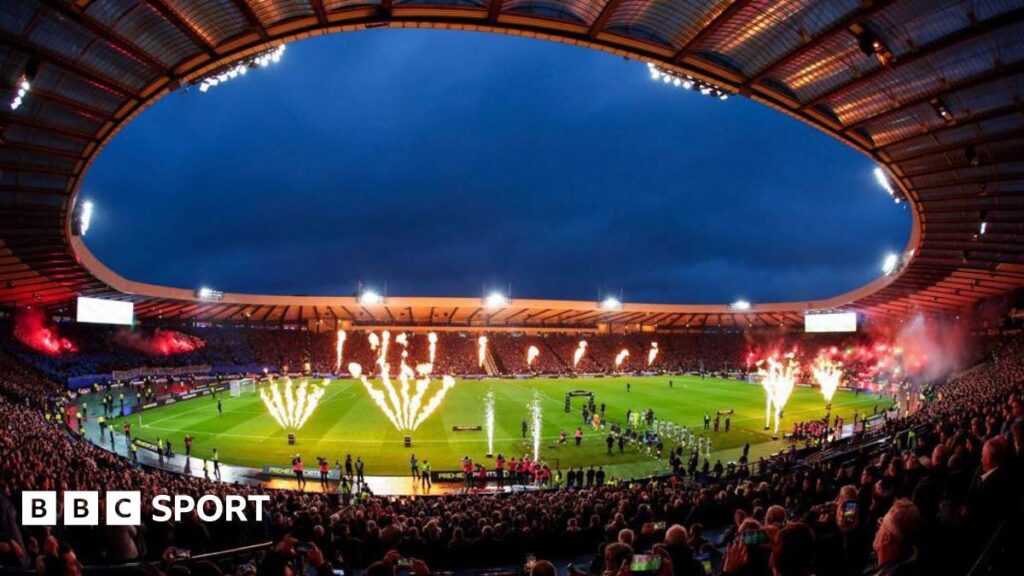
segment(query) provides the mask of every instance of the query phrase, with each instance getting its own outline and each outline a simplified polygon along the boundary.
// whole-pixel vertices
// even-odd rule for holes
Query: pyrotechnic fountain
[[[577,348],[574,353],[573,362],[573,367],[575,371],[579,363],[583,357],[585,353],[587,347],[587,343],[585,340],[581,340],[579,343]]]
[[[493,443],[494,436],[495,404],[495,396],[493,391],[488,391],[484,398],[485,425],[488,445],[487,452],[488,458],[494,454]]]
[[[762,385],[768,393],[769,411],[771,406],[774,406],[775,423],[774,428],[774,435],[777,436],[782,412],[793,390],[799,371],[799,364],[795,359],[795,353],[790,353],[783,356],[781,362],[776,354],[757,363],[758,373],[762,378]]]
[[[486,336],[480,336],[478,339],[478,357],[479,367],[483,368],[485,361],[486,357],[487,345],[487,340],[488,340]]]
[[[535,462],[539,460],[539,452],[541,443],[542,413],[540,397],[538,390],[534,390],[534,396],[529,406],[531,421],[533,448],[533,459]]]
[[[340,372],[343,360],[343,348],[346,337],[345,331],[338,329],[336,337],[336,366],[335,371],[336,373]]]
[[[764,429],[769,430],[771,426],[771,410],[773,401],[772,396],[773,390],[771,381],[764,375],[765,373],[761,367],[765,360],[757,361],[758,374],[762,376],[761,383],[766,395],[766,419]]]
[[[811,368],[812,373],[815,380],[818,384],[828,407],[831,408],[832,399],[840,384],[843,374],[843,363],[831,360],[823,355],[819,355]]]
[[[649,367],[652,365],[658,354],[658,342],[652,342],[651,347],[648,353],[647,360],[647,364]]]
[[[629,351],[626,349],[624,349],[619,352],[615,358],[615,368],[618,370],[625,359],[629,356]]]
[[[286,377],[283,392],[277,381],[269,381],[266,387],[260,390],[260,395],[270,414],[284,430],[297,430],[301,428],[315,410],[324,392],[324,388],[302,381],[296,388],[291,379]]]
[[[531,367],[534,361],[539,354],[539,349],[535,346],[531,345],[527,352],[527,361],[528,367]]]
[[[406,363],[408,339],[406,334],[399,334],[394,341],[403,346],[401,361],[398,373],[399,386],[397,390],[391,379],[390,367],[387,358],[390,341],[390,332],[384,331],[379,338],[374,332],[369,335],[371,349],[379,351],[376,363],[380,369],[381,388],[374,386],[364,374],[361,365],[354,363],[349,363],[349,370],[353,377],[360,379],[370,396],[396,429],[404,431],[413,431],[438,408],[449,390],[455,385],[455,380],[449,376],[442,376],[441,385],[424,404],[424,399],[429,391],[434,363],[418,364],[414,370]],[[435,337],[431,341],[431,360],[433,360]],[[415,389],[412,388],[411,382],[415,382]]]

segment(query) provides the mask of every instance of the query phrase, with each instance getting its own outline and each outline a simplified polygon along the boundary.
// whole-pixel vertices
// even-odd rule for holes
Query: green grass
[[[726,380],[675,376],[671,377],[630,377],[559,379],[458,381],[438,410],[413,433],[413,449],[403,448],[403,436],[375,405],[360,382],[353,380],[332,380],[316,411],[297,434],[297,446],[287,445],[287,433],[271,418],[257,393],[248,393],[234,398],[222,393],[223,415],[218,415],[213,397],[202,397],[140,413],[143,426],[138,428],[138,415],[130,415],[136,435],[147,439],[170,438],[179,451],[185,434],[194,436],[194,454],[203,456],[218,447],[223,462],[259,467],[266,464],[287,465],[291,455],[299,451],[311,466],[317,456],[343,460],[346,454],[364,457],[367,475],[407,474],[409,453],[430,461],[434,470],[457,469],[462,455],[483,461],[487,449],[486,432],[453,432],[453,425],[484,425],[483,397],[487,391],[495,391],[495,451],[509,457],[531,452],[531,445],[521,437],[521,421],[527,417],[527,404],[538,392],[543,412],[541,457],[554,467],[604,464],[611,474],[621,477],[639,476],[665,470],[668,466],[627,447],[625,455],[606,456],[605,433],[586,428],[582,447],[574,448],[571,436],[581,420],[582,397],[574,400],[572,414],[564,413],[564,396],[567,391],[582,389],[594,392],[596,404],[607,403],[606,419],[624,423],[626,410],[654,409],[657,417],[700,431],[704,413],[733,408],[731,431],[716,433],[705,433],[713,438],[713,458],[735,459],[745,441],[752,445],[752,456],[776,451],[786,446],[763,429],[765,412],[764,395],[761,386]],[[820,418],[826,410],[818,389],[796,388],[786,408],[781,430],[790,430],[793,421]],[[833,412],[851,422],[855,411],[863,415],[888,404],[875,396],[839,391],[833,401]],[[562,428],[570,435],[569,445],[558,447],[556,440]],[[626,381],[632,382],[632,392],[625,391]]]

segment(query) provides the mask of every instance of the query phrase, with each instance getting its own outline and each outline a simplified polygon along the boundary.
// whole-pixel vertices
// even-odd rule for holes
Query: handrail
[[[980,576],[991,568],[993,558],[996,544],[1003,539],[1008,528],[1008,521],[1004,519],[996,529],[966,576]]]

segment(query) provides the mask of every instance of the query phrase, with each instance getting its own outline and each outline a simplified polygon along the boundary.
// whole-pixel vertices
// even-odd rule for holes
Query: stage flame
[[[795,359],[795,353],[787,353],[780,359],[777,354],[757,362],[758,373],[762,378],[762,385],[768,393],[769,412],[773,405],[775,418],[774,433],[777,436],[782,412],[794,388],[799,372],[799,364]]]
[[[629,356],[629,351],[626,349],[624,349],[619,352],[615,358],[615,366],[617,370],[625,359]]]
[[[436,388],[430,398],[426,399],[430,389],[434,350],[431,348],[431,363],[417,365],[415,370],[406,363],[407,354],[408,336],[404,333],[397,336],[394,341],[403,346],[398,375],[398,387],[392,382],[390,366],[387,359],[389,344],[391,339],[389,331],[383,331],[380,337],[372,332],[369,337],[371,348],[378,351],[377,364],[380,370],[381,387],[374,386],[363,373],[362,366],[356,363],[349,363],[349,370],[353,377],[360,379],[371,398],[395,427],[401,431],[412,431],[425,421],[441,404],[448,391],[455,385],[455,380],[449,376],[443,376],[440,388]],[[436,339],[436,335],[431,342],[432,347]]]
[[[488,340],[486,336],[480,336],[478,339],[478,357],[479,367],[483,367],[485,362],[487,349],[487,340]]]
[[[575,370],[583,357],[585,353],[587,347],[587,343],[584,339],[579,342],[577,349],[574,351],[573,364]]]
[[[831,404],[832,399],[841,382],[843,375],[843,363],[831,360],[823,355],[819,355],[811,369],[814,378],[820,387],[821,392],[827,404]]]
[[[346,334],[344,330],[338,330],[336,337],[336,367],[335,371],[336,373],[340,372],[343,360],[343,348],[346,337]]]
[[[647,365],[651,366],[655,360],[658,354],[658,342],[652,342],[651,347],[648,353],[647,358]]]
[[[527,361],[528,367],[531,366],[539,354],[539,349],[535,346],[531,345],[527,352]]]
[[[277,381],[270,381],[260,392],[260,396],[271,415],[284,430],[300,430],[315,410],[324,393],[323,387],[303,381],[296,388],[290,378],[285,377],[283,390]]]

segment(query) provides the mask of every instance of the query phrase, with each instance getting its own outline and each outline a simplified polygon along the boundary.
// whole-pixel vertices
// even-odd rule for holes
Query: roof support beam
[[[865,0],[859,7],[820,32],[808,41],[796,47],[779,58],[772,64],[746,81],[743,86],[747,88],[756,83],[760,82],[771,75],[788,62],[805,54],[822,44],[837,33],[844,33],[854,23],[870,16],[884,9],[893,4],[895,0]]]
[[[1024,112],[1024,102],[1015,102],[1010,105],[992,109],[982,113],[968,115],[961,118],[954,118],[953,122],[939,129],[909,135],[880,145],[877,149],[883,150],[920,138],[937,135],[947,131],[961,128],[968,123],[979,124],[985,121],[1001,118],[1005,116],[1010,116]]]
[[[1003,133],[988,135],[984,134],[972,139],[939,146],[914,154],[908,156],[902,157],[895,161],[897,164],[961,150],[965,150],[968,147],[974,147],[1016,140],[1024,138],[1024,129],[1020,129]]]
[[[0,112],[0,121],[5,125],[16,124],[48,132],[62,136],[87,142],[92,141],[92,135],[87,133],[74,130],[53,125],[41,123],[19,115],[6,112]]]
[[[837,94],[854,88],[890,70],[908,66],[920,59],[958,44],[993,32],[1003,27],[1017,24],[1024,15],[1024,8],[1018,8],[984,21],[964,28],[922,46],[913,52],[895,60],[892,66],[880,66],[846,83],[836,87],[819,96],[813,100],[801,106],[801,111],[828,100]]]
[[[91,18],[83,9],[68,4],[60,0],[39,0],[45,5],[52,10],[79,24],[118,50],[130,55],[165,76],[170,76],[170,71],[167,66],[134,43],[130,44],[125,41],[111,29]]]
[[[898,107],[888,110],[876,115],[863,118],[845,126],[841,130],[845,132],[851,131],[895,113],[927,102],[935,98],[940,98],[944,95],[966,89],[974,88],[989,82],[997,82],[1016,74],[1024,70],[1024,62],[1018,62],[1008,66],[1003,66],[998,63],[995,67],[961,81],[953,86],[944,86],[942,90],[937,92],[923,93],[907,101],[898,102]]]
[[[38,57],[44,63],[61,68],[67,73],[78,76],[110,92],[135,99],[139,97],[135,90],[123,85],[109,77],[90,71],[83,66],[68,60],[64,57],[49,50],[44,50],[39,47],[25,42],[5,32],[0,31],[0,41],[21,52]]]
[[[204,52],[212,59],[216,59],[218,55],[215,49],[215,45],[209,41],[179,15],[176,11],[166,4],[166,0],[146,0],[162,17],[173,25],[200,49]]]
[[[488,21],[492,23],[497,22],[501,14],[503,6],[503,0],[490,0],[488,8]]]
[[[83,103],[74,101],[54,93],[33,88],[31,92],[31,97],[47,101],[74,111],[81,114],[100,120],[105,121],[112,119],[112,113],[106,111]]]
[[[590,27],[587,34],[588,38],[596,38],[598,34],[603,31],[608,21],[620,5],[622,0],[607,0],[601,11]]]
[[[751,0],[733,0],[733,2],[724,9],[678,50],[671,60],[676,63],[680,62],[705,40],[716,32],[728,21],[735,15],[751,3]]]
[[[261,40],[267,40],[269,37],[262,23],[247,0],[232,0],[232,2],[247,21],[250,27],[260,36]]]
[[[327,26],[329,22],[324,4],[324,0],[311,0],[311,5],[315,12],[318,20],[318,23],[322,26]]]

